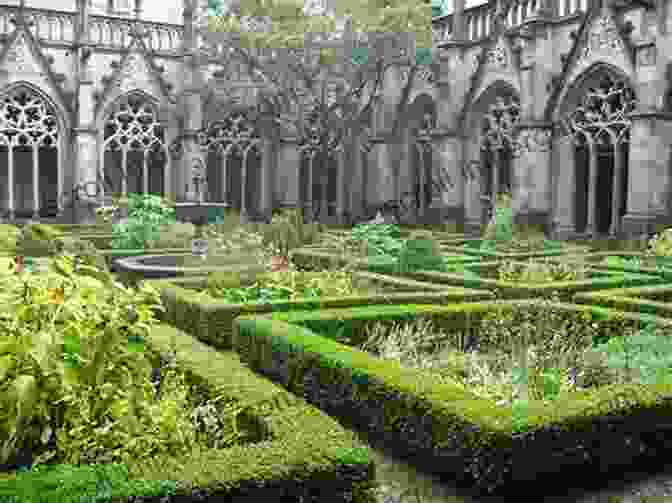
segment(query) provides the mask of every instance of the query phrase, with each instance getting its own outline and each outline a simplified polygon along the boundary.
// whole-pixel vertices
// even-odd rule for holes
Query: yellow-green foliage
[[[0,224],[0,250],[5,251],[14,252],[16,249],[18,238],[19,240],[20,232],[17,226],[6,224]]]
[[[574,281],[586,279],[588,274],[587,269],[584,264],[573,264],[562,262],[556,262],[544,261],[541,259],[532,259],[525,263],[520,263],[509,261],[503,263],[498,269],[499,280],[508,282],[539,283],[541,284],[551,282]]]
[[[188,413],[192,410],[179,375],[166,370],[160,400],[154,400],[150,374],[152,366],[143,349],[143,341],[156,321],[154,315],[155,309],[160,308],[158,292],[149,285],[135,291],[113,281],[110,275],[84,265],[75,273],[71,257],[64,256],[52,259],[52,270],[36,276],[30,273],[19,275],[0,270],[0,303],[4,308],[0,316],[0,457],[0,463],[9,462],[20,447],[31,448],[36,465],[48,461],[60,463],[125,462],[163,454],[178,455],[189,452],[197,438]],[[56,443],[55,447],[45,445],[52,435]]]
[[[647,252],[657,256],[672,256],[672,228],[664,230],[662,233],[656,235],[649,240]]]

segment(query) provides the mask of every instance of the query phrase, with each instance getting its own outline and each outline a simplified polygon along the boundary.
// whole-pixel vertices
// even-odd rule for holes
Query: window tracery
[[[627,116],[636,109],[636,100],[634,92],[625,82],[616,80],[609,76],[605,76],[598,86],[587,90],[581,102],[565,120],[565,125],[570,134],[577,136],[586,136],[591,137],[599,143],[610,142],[611,138],[610,132],[615,134],[616,143],[627,142],[629,130],[631,126],[631,119]]]
[[[143,97],[135,95],[131,95],[119,103],[115,111],[111,113],[105,124],[105,138],[106,150],[125,150],[145,151],[158,150],[164,146],[164,129],[159,120],[157,111],[154,106]]]
[[[218,149],[233,145],[239,147],[241,151],[246,151],[251,145],[255,145],[260,141],[260,136],[258,131],[244,113],[235,113],[223,120],[212,122],[209,126],[199,133],[198,138],[199,145],[203,148],[208,149]]]
[[[520,114],[520,107],[519,100],[515,98],[506,99],[500,96],[496,100],[494,104],[490,106],[488,111],[485,115],[483,123],[483,134],[482,149],[487,150],[501,150],[506,148],[513,149],[515,140],[514,135],[515,127],[519,120]]]
[[[10,147],[23,146],[56,147],[59,138],[58,123],[57,119],[46,102],[30,90],[25,88],[17,88],[4,97],[0,102],[0,143]]]

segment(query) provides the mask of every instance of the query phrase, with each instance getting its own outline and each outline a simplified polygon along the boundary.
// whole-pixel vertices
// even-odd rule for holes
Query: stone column
[[[597,187],[598,163],[598,156],[596,144],[591,139],[589,146],[589,174],[588,197],[588,216],[587,231],[590,236],[595,236],[597,232],[596,225],[596,206],[597,196],[596,191]]]
[[[622,221],[623,231],[628,234],[637,235],[651,230],[659,216],[669,212],[664,201],[668,196],[671,184],[669,169],[670,158],[669,139],[672,128],[672,123],[668,117],[659,113],[639,113],[631,115],[632,123],[630,134],[630,144],[628,173],[627,212]]]
[[[443,206],[457,207],[464,205],[464,181],[461,167],[463,163],[462,146],[461,140],[455,133],[451,131],[436,139],[435,143],[438,153],[433,158],[434,176],[442,177],[442,179],[448,181],[452,188],[449,192],[440,193],[433,193],[432,202],[432,207]]]
[[[614,173],[612,195],[612,209],[610,231],[610,235],[614,235],[618,233],[620,228],[621,198],[623,178],[624,160],[623,158],[621,144],[614,145]]]
[[[574,222],[575,208],[575,161],[573,140],[572,136],[563,136],[554,139],[554,148],[551,158],[553,165],[553,172],[556,173],[552,185],[554,205],[553,210],[553,234],[556,239],[564,239],[574,234],[575,230]]]
[[[550,123],[530,122],[519,125],[517,135],[516,147],[512,164],[512,186],[514,197],[521,200],[522,207],[517,221],[543,226],[547,225],[549,215],[551,211],[552,191],[550,176],[551,170],[551,149],[552,127]],[[565,169],[566,157],[562,159],[562,169]]]
[[[78,219],[83,223],[90,223],[95,221],[95,213],[92,209],[99,203],[95,197],[97,184],[99,179],[98,172],[99,168],[97,150],[98,132],[95,126],[94,112],[95,108],[94,98],[95,82],[90,65],[90,59],[91,51],[88,45],[88,6],[85,0],[78,0],[79,22],[77,37],[80,44],[77,54],[76,66],[78,75],[77,89],[78,113],[76,119],[76,125],[73,129],[73,139],[75,159],[75,184],[82,189],[74,192],[85,200],[70,202],[79,206]],[[73,187],[63,188],[72,194]],[[61,172],[58,177],[63,177]]]
[[[259,193],[259,203],[258,210],[263,218],[271,218],[273,207],[273,187],[272,180],[275,150],[273,141],[271,139],[264,137],[261,142],[261,146],[262,150],[261,155],[261,171]]]
[[[465,4],[465,0],[454,0],[454,6],[452,24],[453,40],[464,40],[465,38],[464,14]]]

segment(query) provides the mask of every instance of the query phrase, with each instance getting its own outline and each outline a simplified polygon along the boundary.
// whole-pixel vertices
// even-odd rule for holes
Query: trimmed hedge
[[[515,417],[526,420],[524,425],[514,425],[514,408],[475,396],[460,384],[440,379],[430,370],[408,368],[394,361],[381,359],[338,341],[355,337],[366,323],[404,321],[420,318],[441,319],[458,330],[479,331],[480,317],[493,310],[539,309],[533,300],[448,305],[406,305],[355,307],[347,309],[296,311],[258,316],[244,316],[236,319],[233,345],[243,361],[253,369],[336,417],[347,426],[361,430],[422,470],[444,475],[470,484],[482,493],[491,492],[513,483],[530,483],[543,476],[574,468],[582,469],[591,462],[608,460],[610,464],[628,467],[641,452],[633,450],[646,435],[653,450],[666,448],[659,442],[650,442],[658,430],[669,425],[672,414],[669,404],[672,397],[672,384],[650,386],[628,384],[570,393],[561,401],[531,402]],[[624,326],[639,327],[641,316],[587,306],[549,302],[548,307],[568,316],[587,316],[587,322],[596,325],[603,336],[618,337]],[[652,317],[658,327],[672,331],[672,322]]]
[[[369,502],[373,481],[373,464],[368,457],[368,449],[334,420],[317,409],[246,368],[235,354],[217,351],[173,327],[159,325],[152,330],[147,340],[146,350],[155,353],[171,351],[176,344],[176,362],[179,368],[193,375],[217,396],[226,396],[243,401],[247,405],[238,419],[257,426],[263,433],[264,440],[256,443],[243,444],[224,449],[204,448],[185,458],[158,458],[121,467],[129,476],[116,476],[116,485],[106,487],[107,501],[130,501],[132,496],[168,496],[167,501],[202,501],[205,495],[219,501],[277,501],[322,503]],[[53,499],[54,493],[40,492],[38,501],[53,503],[78,503],[83,500],[80,492],[63,490],[63,479],[59,479],[57,488],[66,499]],[[0,480],[0,500],[7,501],[1,495],[22,496],[19,501],[28,503],[14,479]],[[28,490],[35,490],[46,476],[37,471],[19,475],[31,481]],[[85,484],[85,480],[72,472],[74,484]],[[85,465],[78,470],[88,470]]]
[[[162,280],[149,280],[145,282],[158,287],[166,312],[160,314],[162,320],[181,329],[218,348],[230,349],[234,320],[241,315],[259,314],[294,310],[339,308],[370,305],[409,303],[445,303],[483,300],[494,298],[490,292],[448,287],[407,280],[402,278],[363,272],[355,273],[360,279],[375,282],[388,288],[390,293],[369,296],[327,297],[266,303],[232,304],[207,296],[200,299],[194,299],[193,291],[187,290],[203,288],[208,280],[205,276],[190,277]]]

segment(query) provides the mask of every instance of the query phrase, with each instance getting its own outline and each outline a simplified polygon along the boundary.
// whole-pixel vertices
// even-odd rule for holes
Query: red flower
[[[289,269],[289,261],[287,257],[279,256],[275,256],[271,258],[271,270],[274,272],[281,271]]]

